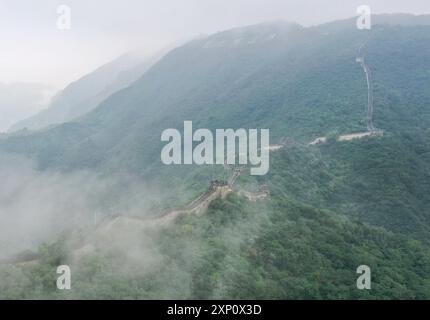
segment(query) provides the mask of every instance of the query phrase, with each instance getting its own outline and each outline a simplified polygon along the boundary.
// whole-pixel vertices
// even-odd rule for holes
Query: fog
[[[2,98],[0,89],[0,132],[13,122],[40,110],[46,102],[45,88],[61,88],[125,52],[138,49],[150,53],[182,40],[239,26],[280,19],[310,25],[354,16],[358,6],[363,4],[361,0],[232,0],[139,1],[135,0],[114,1],[50,0],[39,3],[21,0],[0,0],[0,79],[6,89]],[[76,245],[67,253],[74,263],[96,251],[114,251],[114,273],[120,269],[125,273],[147,272],[161,265],[164,258],[157,240],[159,229],[138,219],[129,219],[132,215],[151,220],[168,198],[153,182],[127,176],[103,176],[91,171],[63,172],[37,169],[33,161],[2,153],[0,160],[0,260],[5,260],[25,250],[37,251],[38,246],[45,242],[57,241],[61,232],[82,230],[85,238],[82,245]],[[226,228],[220,237],[228,240],[232,251],[239,255],[243,242],[253,242],[270,209],[263,209],[254,220],[243,217],[239,224]],[[428,0],[368,0],[374,13],[407,12],[420,14],[428,12]],[[58,30],[56,23],[58,16],[56,11],[59,4],[67,4],[72,10],[71,30]],[[45,83],[27,95],[18,94],[22,104],[16,104],[16,97],[9,98],[13,83]],[[191,273],[181,266],[170,267],[177,278],[178,293],[190,282]],[[197,243],[187,239],[180,253],[196,260]],[[175,189],[176,197],[172,199],[173,205],[188,202],[189,192]],[[214,295],[221,298],[225,296],[224,285],[228,282],[227,278],[217,283]],[[184,225],[178,232],[187,232],[193,225]],[[202,216],[201,221],[210,225],[210,217]],[[226,273],[227,277],[235,272],[232,266]],[[224,263],[234,265],[234,261],[220,261]],[[120,214],[124,219],[111,219]],[[257,187],[250,182],[250,189]],[[171,286],[167,282],[160,285]]]
[[[17,288],[34,297],[53,298],[40,292],[40,288],[32,285],[31,279],[43,274],[46,279],[55,279],[57,253],[64,251],[65,255],[61,259],[61,263],[69,265],[73,271],[73,282],[79,289],[63,293],[74,299],[101,298],[117,298],[114,287],[116,283],[135,277],[143,279],[150,274],[157,275],[161,269],[167,277],[157,284],[157,294],[165,298],[183,298],[185,293],[190,291],[189,284],[192,280],[192,265],[198,262],[196,254],[202,244],[191,239],[179,244],[180,254],[190,260],[186,265],[174,264],[165,247],[167,238],[162,238],[171,223],[160,223],[154,217],[161,209],[153,210],[160,202],[166,203],[166,194],[160,192],[156,184],[138,180],[128,177],[103,177],[91,172],[83,171],[70,173],[36,170],[34,163],[28,160],[9,155],[4,158],[3,154],[0,163],[0,251],[0,300],[9,297],[10,288]],[[264,216],[260,211],[258,221],[249,221],[244,217],[239,229],[232,226],[223,232],[223,238],[229,239],[232,250],[239,252],[241,244],[257,234],[258,228]],[[210,223],[210,217],[203,215],[198,218],[206,225]],[[45,255],[46,244],[50,247],[49,256]],[[216,293],[222,295],[222,281]],[[186,230],[190,225],[180,228],[179,232]],[[61,297],[62,292],[56,291],[54,295]],[[47,288],[52,289],[51,285],[56,281],[50,281]],[[100,296],[102,287],[104,292],[108,296]],[[152,293],[147,292],[149,299]]]
[[[36,250],[41,243],[54,240],[61,232],[81,229],[96,228],[104,221],[114,215],[123,214],[138,215],[142,217],[151,214],[151,208],[159,202],[159,193],[153,184],[149,189],[144,182],[126,178],[112,177],[101,177],[94,173],[83,171],[71,173],[65,173],[46,171],[37,171],[31,161],[13,156],[2,156],[0,163],[0,235],[0,259],[8,258],[22,251],[29,250]],[[127,179],[127,185],[124,184],[123,179]]]
[[[50,86],[37,83],[14,83],[6,84],[0,82],[0,110],[1,114],[0,119],[0,132],[5,132],[13,124],[22,119],[35,114],[48,106],[50,98],[55,94],[56,89]]]
[[[104,64],[109,62],[125,52],[137,50],[152,54],[174,43],[179,43],[203,34],[209,34],[230,28],[280,19],[299,23],[306,26],[355,16],[357,7],[364,3],[360,0],[215,0],[186,0],[182,1],[128,0],[122,1],[48,0],[41,2],[34,2],[27,0],[0,0],[0,81],[8,85],[25,82],[38,83],[54,88],[61,89]],[[3,97],[0,91],[0,132],[4,131],[11,125],[34,114],[45,106],[38,99],[22,104],[18,101]],[[429,13],[428,0],[370,0],[365,3],[370,5],[373,13],[389,13],[400,12],[420,14]],[[62,29],[57,26],[62,13],[57,11],[61,4],[70,7],[70,28]]]

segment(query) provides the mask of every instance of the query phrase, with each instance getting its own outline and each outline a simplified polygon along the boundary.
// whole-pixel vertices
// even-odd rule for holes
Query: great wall
[[[118,215],[110,216],[99,223],[82,244],[74,249],[71,254],[72,258],[78,259],[96,250],[94,243],[100,241],[108,241],[112,242],[114,237],[121,237],[121,234],[128,234],[167,225],[181,216],[192,214],[203,214],[208,208],[211,202],[219,198],[225,198],[229,193],[233,192],[233,186],[240,175],[249,169],[242,167],[237,167],[225,164],[224,169],[232,171],[227,180],[215,180],[211,181],[208,189],[185,207],[172,209],[161,212],[154,218],[147,218],[133,217],[125,215]],[[254,193],[246,191],[238,191],[237,194],[246,198],[250,201],[266,200],[271,195],[267,186],[262,186],[258,192]],[[36,264],[39,260],[38,254],[28,251],[28,255],[22,253],[10,260],[15,264],[22,266]],[[273,151],[281,149],[281,145],[269,149]]]
[[[364,45],[359,48],[357,57],[356,62],[360,64],[364,71],[366,77],[368,98],[367,105],[367,131],[363,132],[358,132],[349,134],[341,135],[336,138],[337,141],[349,141],[354,139],[358,139],[366,137],[379,137],[384,135],[384,130],[375,129],[373,122],[373,112],[374,106],[373,87],[372,74],[369,66],[366,64],[364,56],[362,52]],[[319,137],[308,144],[310,145],[319,145],[327,143],[328,140],[327,137]]]
[[[208,190],[194,200],[185,207],[181,208],[172,209],[162,212],[155,218],[146,218],[133,217],[122,215],[109,216],[106,220],[97,225],[91,238],[107,238],[114,233],[128,232],[132,229],[139,230],[165,225],[177,219],[178,217],[189,214],[201,214],[205,212],[213,200],[220,198],[225,198],[229,193],[233,192],[233,186],[240,175],[248,169],[224,164],[224,169],[232,171],[230,175],[226,181],[215,180],[211,181]],[[356,62],[361,64],[366,76],[368,91],[367,131],[341,135],[336,138],[336,141],[348,141],[359,138],[370,137],[383,136],[383,130],[378,130],[373,127],[373,87],[370,69],[366,63],[360,49],[359,48],[360,55],[356,58]],[[255,193],[243,190],[239,190],[237,194],[253,202],[267,199],[271,196],[268,187],[264,185],[260,187],[259,191]],[[90,243],[86,243],[73,251],[72,256],[79,257],[94,251],[95,247]],[[25,259],[21,256],[21,261],[15,261],[16,264],[32,264],[38,261],[37,254],[32,252],[27,256],[32,258]],[[307,144],[312,145],[318,145],[327,143],[327,137],[319,137]],[[284,148],[284,145],[269,145],[269,151],[276,151]]]
[[[157,225],[164,225],[174,220],[180,216],[188,214],[200,214],[206,211],[210,203],[217,198],[225,198],[229,193],[233,192],[233,187],[237,179],[240,175],[248,170],[247,168],[231,166],[225,164],[224,168],[231,171],[231,173],[226,181],[220,180],[215,180],[211,181],[208,189],[202,194],[186,206],[182,208],[171,209],[160,213],[157,217],[148,219],[129,217],[122,215],[117,215],[106,222],[101,224],[98,228],[112,227],[112,223],[116,223],[120,220],[125,220],[143,223],[147,227]],[[267,186],[262,188],[266,188],[264,192],[259,191],[258,193],[254,194],[250,192],[238,192],[238,194],[249,199],[257,199],[262,200],[268,198],[269,194]]]

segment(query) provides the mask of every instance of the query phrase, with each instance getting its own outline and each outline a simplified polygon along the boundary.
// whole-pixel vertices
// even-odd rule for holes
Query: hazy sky
[[[364,4],[370,5],[374,13],[390,13],[394,12],[425,13],[430,12],[429,0],[245,0],[39,0],[0,0],[0,82],[40,82],[60,88],[123,52],[136,47],[140,47],[152,51],[177,40],[185,39],[201,34],[211,33],[233,27],[280,19],[298,22],[305,25],[316,24],[336,19],[354,16],[357,6]],[[71,7],[71,31],[57,30],[57,8],[61,3]]]

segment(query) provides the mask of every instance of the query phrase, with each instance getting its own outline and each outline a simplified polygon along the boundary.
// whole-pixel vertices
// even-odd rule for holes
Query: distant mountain
[[[33,115],[45,108],[48,104],[55,91],[53,87],[47,85],[35,83],[9,83],[11,84],[0,83],[0,132],[4,132],[8,130],[11,125],[23,119]]]
[[[133,52],[125,54],[72,83],[54,97],[47,108],[39,113],[27,119],[20,121],[11,127],[9,132],[15,132],[23,129],[34,130],[38,130],[50,126],[72,121],[92,110],[102,101],[113,93],[126,87],[144,74],[163,55],[164,51],[150,56],[139,52]]]

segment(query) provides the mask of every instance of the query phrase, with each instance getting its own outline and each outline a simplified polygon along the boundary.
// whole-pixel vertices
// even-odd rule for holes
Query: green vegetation
[[[41,170],[75,171],[79,169],[94,171],[103,176],[120,175],[125,183],[118,186],[122,193],[129,178],[152,183],[164,191],[155,209],[182,206],[205,190],[210,179],[224,176],[222,168],[162,166],[159,160],[161,147],[160,134],[165,128],[181,128],[183,120],[192,120],[195,128],[270,128],[272,143],[285,142],[285,148],[271,154],[270,174],[263,177],[240,176],[236,188],[256,189],[263,184],[269,185],[272,196],[270,201],[251,203],[235,195],[214,201],[205,215],[184,217],[160,229],[148,230],[132,223],[129,229],[86,238],[97,249],[77,258],[74,233],[40,248],[40,260],[31,263],[0,266],[0,298],[92,298],[119,299],[185,298],[362,299],[430,299],[430,129],[430,92],[428,88],[430,57],[430,26],[375,26],[370,32],[360,32],[341,23],[311,28],[281,23],[275,23],[219,33],[208,38],[196,40],[172,51],[130,87],[111,96],[92,112],[77,121],[33,134],[19,134],[0,138],[0,152],[21,154],[35,159]],[[374,125],[384,131],[384,137],[370,137],[344,142],[335,142],[335,135],[365,131],[366,81],[360,67],[355,61],[356,50],[366,42],[366,60],[373,72],[375,92]],[[69,264],[73,269],[72,291],[60,292],[55,289],[55,270],[59,263]],[[372,290],[356,290],[356,268],[364,263],[372,268]],[[329,143],[317,146],[308,145],[314,138],[328,135]],[[107,207],[116,199],[113,195],[107,202]],[[242,40],[237,42],[238,32]]]
[[[41,248],[42,258],[37,264],[19,267],[1,266],[0,276],[9,280],[0,287],[0,298],[21,298],[150,299],[159,298],[182,299],[192,298],[197,299],[220,298],[251,299],[430,299],[430,250],[418,242],[357,222],[353,222],[344,216],[298,204],[276,193],[270,202],[254,205],[232,195],[225,200],[214,201],[205,216],[188,216],[152,235],[156,244],[157,262],[147,269],[124,252],[115,252],[102,246],[97,252],[75,263],[63,255],[62,242]],[[61,263],[69,263],[72,269],[73,287],[71,291],[58,291],[55,286],[55,269]],[[355,284],[357,277],[355,270],[360,264],[368,264],[372,269],[372,290],[357,291]],[[134,252],[134,258],[142,253]]]

